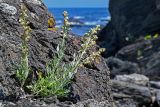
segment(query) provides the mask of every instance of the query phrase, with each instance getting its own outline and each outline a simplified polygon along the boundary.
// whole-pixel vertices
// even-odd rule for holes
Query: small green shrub
[[[158,38],[159,36],[159,34],[157,33],[155,34],[154,34],[153,38]]]
[[[68,21],[68,16],[67,12],[65,12],[63,13],[64,19],[64,25],[62,28],[63,39],[62,40],[57,47],[57,55],[55,55],[51,61],[46,65],[46,69],[47,75],[42,77],[42,75],[39,75],[39,77],[37,81],[28,87],[35,95],[46,96],[50,96],[55,95],[59,97],[63,97],[67,95],[69,91],[67,88],[67,86],[70,82],[71,84],[71,78],[72,80],[73,76],[77,71],[78,67],[85,63],[85,64],[90,62],[90,60],[96,58],[94,57],[100,56],[100,53],[105,50],[103,49],[101,49],[88,57],[89,58],[84,59],[84,56],[89,49],[94,45],[95,45],[95,41],[97,38],[96,34],[97,32],[100,28],[100,26],[98,26],[87,33],[85,34],[84,39],[85,41],[82,43],[81,48],[78,53],[73,55],[73,61],[72,61],[69,63],[62,63],[63,57],[64,59],[65,44],[65,40],[68,34],[69,29],[70,31],[69,25],[70,25]]]
[[[65,40],[68,35],[68,33],[70,29],[70,24],[68,21],[68,16],[67,12],[63,12],[64,20],[64,25],[62,28],[62,40],[58,45],[56,51],[57,49],[57,55],[55,55],[52,59],[46,66],[46,75],[42,76],[40,72],[38,75],[38,80],[36,81],[32,84],[28,86],[27,86],[35,95],[44,96],[50,96],[55,95],[59,97],[63,97],[67,95],[69,91],[67,88],[72,79],[74,74],[76,73],[79,66],[90,63],[95,60],[98,64],[100,55],[104,50],[103,48],[99,49],[99,51],[95,52],[94,52],[89,56],[85,58],[86,54],[89,50],[91,48],[97,43],[95,42],[97,38],[96,34],[99,29],[100,31],[100,26],[98,26],[90,31],[84,35],[83,40],[84,38],[82,45],[81,43],[81,48],[78,52],[78,53],[73,55],[73,59],[74,60],[69,63],[62,63],[64,58],[65,44]],[[19,21],[22,26],[24,30],[24,32],[22,36],[21,35],[22,41],[22,45],[21,49],[22,51],[21,55],[22,55],[19,67],[16,71],[16,77],[18,78],[21,85],[21,88],[23,88],[27,78],[30,71],[30,69],[28,63],[28,53],[29,55],[28,47],[28,43],[30,36],[31,29],[28,25],[29,23],[27,19],[28,19],[27,10],[26,8],[23,4],[21,7],[21,11]]]
[[[25,6],[23,4],[21,7],[20,18],[19,16],[19,21],[24,30],[22,37],[21,35],[22,40],[21,51],[21,56],[22,54],[21,58],[20,65],[19,65],[17,70],[16,71],[16,77],[18,78],[21,85],[21,87],[23,87],[28,76],[30,69],[29,70],[28,59],[28,43],[30,36],[31,29],[28,25],[29,23],[27,19],[28,19],[27,10]]]
[[[144,40],[150,40],[156,38],[160,37],[159,36],[159,34],[157,33],[153,35],[146,35],[144,38]]]
[[[149,40],[153,37],[150,35],[146,35],[144,38],[144,40]]]

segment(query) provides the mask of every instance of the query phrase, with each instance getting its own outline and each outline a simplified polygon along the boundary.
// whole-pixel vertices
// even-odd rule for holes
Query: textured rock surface
[[[109,10],[111,15],[111,21],[100,31],[98,43],[101,47],[105,47],[107,51],[103,56],[106,57],[106,61],[111,71],[112,78],[118,75],[122,75],[126,74],[127,76],[122,76],[117,80],[113,80],[113,86],[114,96],[120,107],[135,107],[144,105],[138,105],[143,102],[148,107],[152,106],[149,103],[156,101],[153,107],[158,107],[159,99],[158,95],[157,90],[159,90],[159,84],[158,82],[160,79],[160,37],[153,37],[154,34],[160,33],[160,0],[110,0],[109,6]],[[148,77],[151,81],[150,83],[151,87],[149,89],[147,86],[134,84],[129,82],[128,79],[129,74],[133,74],[131,73],[136,73],[144,75]],[[145,41],[145,36],[151,33],[151,38]]]
[[[1,8],[0,14],[0,72],[0,100],[17,101],[17,97],[21,94],[18,89],[17,84],[14,78],[15,71],[15,67],[17,67],[21,55],[20,52],[21,40],[20,36],[22,35],[23,31],[22,27],[20,26],[18,21],[20,6],[20,0],[5,0],[1,1],[5,3],[9,6],[13,6],[18,10],[15,14],[8,14],[8,10],[4,10],[7,8]],[[28,14],[30,17],[29,21],[31,21],[29,25],[32,29],[31,38],[29,42],[29,64],[32,70],[33,74],[37,70],[41,69],[41,70],[45,71],[45,65],[52,57],[56,52],[55,50],[59,42],[62,38],[60,35],[60,31],[52,32],[47,30],[47,21],[49,14],[47,8],[38,0],[26,0],[24,3],[28,10]],[[83,101],[89,99],[94,99],[98,101],[106,100],[108,96],[108,91],[107,93],[108,88],[107,81],[109,70],[102,57],[102,61],[98,64],[95,64],[91,67],[80,69],[78,73],[75,76],[74,82],[72,84],[72,92],[69,97],[62,100],[67,100],[75,102],[79,101]],[[65,57],[64,61],[67,62],[71,60],[73,53],[77,52],[77,49],[80,48],[80,42],[76,44],[74,41],[76,40],[80,41],[80,38],[71,36],[69,36],[66,43],[67,48],[65,52]],[[24,101],[20,101],[20,106],[28,106],[32,105],[32,100],[28,103],[21,103]],[[34,103],[39,105],[40,101]],[[9,7],[9,9],[13,10],[12,7]],[[29,76],[30,79],[35,77]],[[17,104],[12,104],[15,106]],[[97,103],[99,102],[94,102]],[[66,106],[61,106],[64,107]]]
[[[106,101],[98,102],[94,100],[86,100],[86,101],[78,103],[78,104],[70,106],[73,107],[112,107],[109,102]]]
[[[13,78],[13,74],[15,73],[14,69],[17,65],[20,57],[20,49],[21,41],[20,36],[21,36],[23,31],[19,24],[18,19],[19,15],[20,1],[18,0],[5,0],[5,2],[1,3],[0,14],[0,37],[0,76],[1,80],[0,85],[1,92],[0,97],[3,98],[8,98],[12,97],[9,95],[12,95],[16,93],[16,91],[15,82]],[[36,20],[32,17],[30,17],[30,25],[34,31],[37,28],[41,29],[46,27],[47,26],[46,21],[47,21],[47,16],[48,12],[46,7],[43,5],[37,5],[33,3],[31,3],[25,2],[26,6],[31,6],[27,8],[31,14],[33,11],[35,15],[36,13],[38,17],[45,16],[46,18],[40,20]],[[17,11],[15,14],[12,10],[16,10]],[[9,14],[8,12],[14,13],[14,14]],[[2,5],[3,3],[3,7]]]
[[[160,43],[160,38],[155,38],[157,39],[146,40],[148,41],[143,40],[145,41],[140,41],[126,46],[121,49],[116,53],[116,57],[117,57],[123,60],[133,62],[138,64],[140,68],[140,72],[139,73],[146,75],[149,77],[151,78],[149,79],[155,80],[159,80],[160,78],[159,79],[160,71],[159,73],[160,69],[159,65],[160,63],[160,47],[159,49]]]
[[[156,101],[159,107],[160,105],[160,92],[159,90],[156,94]]]
[[[116,75],[115,72],[122,74],[122,72],[128,74],[128,72],[143,74],[147,76],[152,80],[160,80],[160,65],[159,67],[160,61],[160,37],[155,38],[151,36],[151,39],[147,40],[144,39],[145,36],[149,34],[153,35],[159,33],[160,29],[160,4],[159,0],[140,0],[136,1],[130,0],[110,0],[109,6],[109,10],[111,15],[111,20],[106,26],[99,34],[99,39],[98,43],[103,47],[106,47],[106,52],[103,56],[108,57],[112,56],[118,58],[115,62],[114,58],[108,61],[111,67],[111,69],[113,73],[112,75]],[[117,65],[123,65],[120,61],[120,60],[132,63],[132,67],[131,65],[129,69],[127,63],[126,66],[120,66],[118,69]],[[136,65],[138,66],[133,66],[133,62]],[[116,68],[114,69],[112,70],[112,68]]]
[[[118,102],[122,105],[127,105],[129,100],[130,104],[130,106],[136,106],[136,107],[140,104],[147,104],[151,103],[151,93],[149,89],[150,88],[148,88],[144,86],[137,85],[132,83],[132,84],[128,82],[125,82],[117,80],[112,80],[113,89],[113,93],[115,100],[116,101]]]
[[[112,57],[110,57],[106,59],[106,62],[112,72],[111,71],[111,76],[114,77],[117,75],[129,74],[136,73],[140,73],[140,69],[138,65],[138,64],[132,62],[126,61],[124,61],[118,58]]]
[[[17,9],[13,6],[8,5],[10,4],[4,3],[0,3],[0,11],[1,11],[6,14],[13,15],[15,15],[17,13]]]
[[[40,100],[35,101],[37,100],[30,100],[24,99],[16,103],[10,102],[6,102],[0,103],[1,106],[8,107],[114,107],[112,106],[111,106],[109,102],[106,100],[107,101],[103,101],[99,102],[93,99],[88,100],[79,102],[77,104],[73,104],[69,102],[68,103],[66,102],[67,103],[63,102],[65,103],[55,102],[58,104],[51,103],[53,104],[47,104],[47,102]],[[46,99],[49,100],[51,99]]]
[[[110,0],[109,6],[109,10],[111,15],[111,20],[107,26],[102,30],[99,36],[100,44],[105,47],[107,48],[106,56],[115,54],[117,51],[119,49],[126,45],[136,41],[134,40],[141,36],[145,36],[146,34],[150,34],[159,33],[160,26],[160,21],[159,16],[160,18],[160,13],[159,0],[135,0],[137,1],[129,0]]]
[[[141,85],[145,86],[148,85],[149,81],[149,77],[148,79],[146,76],[138,74],[133,74],[129,75],[116,75],[115,79],[121,81],[127,82],[132,84],[133,83],[134,84]]]
[[[151,87],[155,88],[160,89],[160,81],[150,81],[150,83]]]
[[[109,93],[107,91],[109,87],[107,87],[107,83],[109,75],[108,74],[108,78],[107,75],[109,70],[110,69],[106,68],[106,65],[102,63],[106,63],[102,61],[101,63],[97,64],[96,63],[92,69],[80,69],[78,73],[76,74],[75,79],[76,82],[73,84],[72,85],[73,89],[74,88],[73,92],[75,97],[81,98],[79,99],[81,100],[85,100],[93,98],[95,98],[99,101],[102,101],[100,100],[105,99],[109,97]]]

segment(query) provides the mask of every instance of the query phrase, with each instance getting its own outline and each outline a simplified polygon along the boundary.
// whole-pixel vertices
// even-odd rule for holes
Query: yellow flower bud
[[[105,52],[106,49],[104,48],[100,48],[99,51],[101,52]]]

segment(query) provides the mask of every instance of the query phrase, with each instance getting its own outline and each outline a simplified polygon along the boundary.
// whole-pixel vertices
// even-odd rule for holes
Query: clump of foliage
[[[16,77],[18,78],[21,85],[21,87],[23,87],[28,76],[30,69],[29,70],[28,59],[28,43],[30,36],[31,28],[28,26],[29,22],[27,19],[28,19],[27,10],[25,6],[23,5],[21,5],[21,10],[20,14],[19,21],[24,30],[22,37],[21,35],[22,40],[21,51],[21,56],[22,54],[20,64],[17,70],[16,71]]]
[[[56,50],[57,50],[57,56],[55,55],[51,61],[46,65],[46,69],[47,75],[43,77],[40,74],[37,81],[32,85],[28,86],[34,94],[38,95],[43,96],[53,95],[62,96],[66,95],[69,91],[64,88],[69,81],[65,81],[70,79],[67,79],[67,72],[65,72],[63,71],[68,69],[64,69],[65,67],[65,65],[60,65],[62,60],[64,56],[65,44],[65,39],[68,33],[69,29],[69,25],[68,21],[67,12],[65,12],[63,13],[64,19],[64,26],[62,28],[63,38],[61,43],[59,43]]]
[[[66,11],[63,13],[64,19],[64,25],[62,28],[62,34],[63,38],[62,40],[57,47],[57,55],[55,55],[51,61],[46,65],[46,72],[47,72],[46,76],[39,75],[39,77],[37,81],[32,85],[28,86],[34,94],[42,96],[48,96],[55,95],[59,97],[63,97],[67,95],[69,91],[67,88],[66,88],[69,83],[71,83],[71,78],[72,80],[73,76],[77,71],[78,67],[85,63],[85,64],[90,62],[90,60],[92,60],[97,57],[100,56],[100,53],[105,50],[104,49],[100,49],[99,51],[94,53],[89,57],[85,59],[84,60],[84,56],[89,49],[94,45],[95,45],[95,41],[97,38],[96,34],[97,32],[100,28],[100,26],[98,26],[87,33],[86,34],[84,37],[85,40],[83,44],[82,42],[81,49],[78,53],[73,55],[73,61],[72,61],[69,63],[62,63],[62,61],[64,57],[64,52],[66,47],[65,44],[65,40],[68,34],[68,32],[70,29],[70,25],[68,21],[68,15]]]
[[[84,35],[83,40],[84,38],[82,45],[81,43],[81,48],[77,53],[73,55],[73,60],[70,62],[66,63],[62,63],[64,58],[65,48],[66,48],[65,43],[66,38],[69,34],[68,33],[70,29],[70,24],[68,21],[68,14],[65,10],[63,14],[64,18],[64,25],[62,28],[62,40],[58,45],[56,49],[57,51],[57,55],[54,55],[51,61],[47,64],[46,65],[46,75],[44,76],[43,77],[41,73],[38,73],[38,80],[36,81],[32,84],[28,86],[27,86],[35,95],[44,96],[50,96],[54,95],[59,97],[63,97],[67,95],[69,91],[67,87],[71,81],[74,75],[77,71],[78,67],[84,65],[84,64],[88,64],[95,60],[98,64],[100,57],[101,52],[105,51],[106,50],[102,48],[95,52],[91,52],[93,53],[89,56],[85,58],[86,54],[96,43],[97,35],[96,37],[97,31],[101,30],[100,29],[100,26],[95,27],[97,28],[92,29],[87,33]],[[31,29],[28,25],[29,23],[28,19],[27,10],[26,8],[23,4],[21,7],[21,11],[19,21],[22,26],[24,30],[24,32],[22,36],[21,35],[22,41],[22,48],[21,46],[22,51],[22,55],[20,64],[16,72],[16,75],[20,82],[21,86],[21,88],[23,87],[29,74],[30,70],[28,63],[28,56],[29,52],[28,47],[28,43],[30,36]]]
[[[150,40],[155,39],[159,37],[159,35],[160,34],[156,33],[152,35],[150,34],[149,34],[145,36],[144,35],[144,40]],[[143,58],[144,49],[139,49],[137,52],[137,60],[141,60],[139,59]],[[148,43],[148,45],[149,45],[149,44]]]
[[[153,35],[146,35],[144,38],[144,40],[150,40],[154,38],[158,38],[159,36],[159,34],[157,33],[152,36]]]

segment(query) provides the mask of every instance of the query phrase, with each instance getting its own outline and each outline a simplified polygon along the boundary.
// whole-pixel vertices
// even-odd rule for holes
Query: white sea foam
[[[58,24],[62,24],[62,21],[61,20],[57,20],[56,23]]]
[[[98,24],[98,22],[96,21],[88,22],[90,21],[84,23],[85,26],[93,26]]]
[[[86,17],[82,16],[74,16],[73,19],[84,19]]]
[[[109,16],[107,16],[107,20],[110,21],[111,19],[111,17]]]
[[[111,17],[109,16],[105,17],[101,17],[100,20],[103,21],[110,21],[111,19]]]

